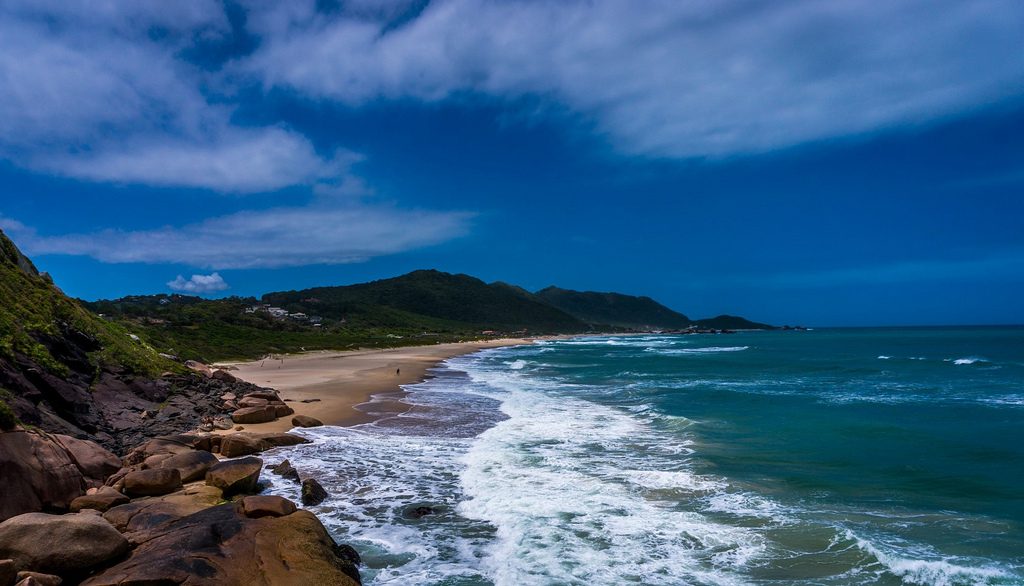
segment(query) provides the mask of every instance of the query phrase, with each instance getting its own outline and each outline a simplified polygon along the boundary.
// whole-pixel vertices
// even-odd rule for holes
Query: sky
[[[1016,0],[829,1],[397,0],[312,1],[8,0],[0,5],[0,228],[69,294],[84,299],[176,292],[216,297],[364,282],[427,267],[513,283],[534,290],[549,286],[648,295],[694,318],[730,313],[773,324],[853,325],[1024,324],[1024,4]]]

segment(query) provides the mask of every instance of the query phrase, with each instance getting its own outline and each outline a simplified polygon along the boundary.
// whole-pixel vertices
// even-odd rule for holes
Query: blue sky
[[[450,1],[261,2],[112,2],[101,4],[13,0],[0,7],[0,225],[69,294],[88,299],[175,290],[218,296],[358,282],[429,267],[537,288],[549,285],[650,295],[693,318],[734,312],[763,322],[826,325],[1024,323],[1024,44],[1024,5],[1013,1],[786,2]]]

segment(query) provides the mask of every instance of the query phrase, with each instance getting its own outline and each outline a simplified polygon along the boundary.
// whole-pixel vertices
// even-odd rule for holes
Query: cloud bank
[[[201,294],[226,290],[230,287],[224,280],[219,273],[215,272],[209,275],[205,275],[193,274],[190,279],[185,279],[182,275],[178,275],[175,279],[166,284],[171,290],[181,292]]]
[[[88,256],[106,263],[158,263],[181,264],[212,269],[274,268],[315,264],[341,264],[365,261],[374,257],[402,252],[447,241],[467,233],[472,215],[464,212],[438,212],[381,207],[357,206],[337,208],[312,206],[248,211],[208,219],[192,225],[139,231],[107,230],[91,233],[43,236],[18,222],[0,219],[0,226],[11,233],[26,252],[33,255],[55,254]]]
[[[332,100],[355,106],[379,100],[413,99],[431,102],[477,95],[511,102],[527,96],[576,114],[623,153],[675,158],[724,156],[767,151],[820,140],[866,133],[901,125],[924,123],[1016,98],[1024,92],[1024,52],[1021,48],[1024,8],[1017,0],[863,2],[859,0],[795,1],[724,0],[713,2],[574,0],[562,2],[495,2],[488,0],[440,0],[396,22],[392,12],[343,11],[332,18],[316,12],[311,0],[276,8],[265,2],[250,2],[251,26],[264,39],[260,50],[235,66],[262,81],[266,88],[285,88],[316,99]]]

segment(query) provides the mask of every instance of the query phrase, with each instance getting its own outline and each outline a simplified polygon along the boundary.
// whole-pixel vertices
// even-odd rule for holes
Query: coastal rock
[[[215,584],[225,586],[268,586],[288,584],[359,586],[358,572],[352,563],[338,556],[336,545],[320,521],[309,512],[300,510],[281,517],[247,518],[240,505],[225,504],[201,511],[171,523],[136,548],[128,559],[83,582],[83,586],[111,586],[127,584],[179,584],[186,585]]]
[[[124,478],[124,493],[132,497],[143,496],[160,496],[182,489],[182,479],[178,470],[174,468],[156,468],[158,469],[142,470],[128,473]]]
[[[252,397],[245,397],[237,401],[238,408],[264,407],[268,405],[269,401],[265,399]]]
[[[267,401],[275,401],[279,400],[279,396],[276,391],[268,389],[262,389],[244,394],[244,398],[248,398],[263,399]]]
[[[283,432],[269,432],[254,434],[254,436],[273,447],[282,447],[313,443],[308,439],[294,434]]]
[[[313,417],[304,415],[297,415],[291,419],[292,426],[306,428],[322,426],[323,424],[321,421]]]
[[[217,370],[212,373],[212,378],[224,382],[228,383],[232,383],[239,382],[237,378],[228,372],[224,370]]]
[[[0,521],[24,513],[46,510],[57,511],[66,511],[71,502],[85,492],[85,478],[63,446],[42,433],[17,428],[11,431],[0,433],[0,476],[2,480],[3,496],[0,500]]]
[[[192,483],[181,490],[164,496],[141,499],[112,508],[102,516],[133,544],[142,543],[160,533],[167,524],[215,505],[222,501],[223,494],[218,488],[199,483]]]
[[[207,471],[220,460],[210,452],[199,450],[194,451],[175,455],[166,458],[159,464],[159,468],[173,469],[177,470],[180,475],[182,484],[204,479]]]
[[[283,417],[288,416],[294,414],[294,409],[293,409],[282,402],[274,402],[269,405],[274,408],[276,417]]]
[[[221,462],[212,467],[206,474],[206,484],[221,489],[225,497],[242,493],[252,493],[256,491],[259,476],[263,466],[263,462],[260,458],[252,457],[240,458],[242,459]]]
[[[233,421],[237,424],[250,424],[263,423],[273,421],[276,417],[276,409],[267,405],[262,407],[254,407],[242,408],[233,412],[231,416]]]
[[[126,467],[142,463],[152,456],[159,455],[174,455],[189,452],[196,449],[203,449],[204,442],[208,445],[209,440],[193,434],[180,434],[176,435],[159,436],[148,440],[133,449],[124,457],[123,462]]]
[[[126,496],[110,487],[104,486],[94,493],[79,497],[73,500],[70,506],[71,512],[78,512],[85,509],[91,509],[104,512],[113,507],[128,503],[131,500]]]
[[[17,586],[60,586],[63,582],[62,578],[56,575],[27,571],[23,571],[17,573]]]
[[[304,505],[309,506],[317,505],[323,502],[329,495],[319,482],[312,478],[308,478],[302,481],[301,492],[301,500]]]
[[[44,513],[29,513],[17,516],[0,523],[0,558],[11,558],[17,568],[60,575],[72,575],[81,573],[119,557],[128,551],[128,541],[112,526],[97,514],[85,512],[65,515],[52,515]]]
[[[9,586],[15,582],[17,575],[17,569],[13,560],[9,559],[0,559],[0,586]]]
[[[223,436],[220,443],[220,454],[227,458],[232,458],[254,454],[261,452],[269,447],[269,444],[250,434],[237,433]]]
[[[287,516],[295,512],[297,508],[295,504],[289,500],[279,496],[269,496],[248,496],[243,498],[241,502],[242,510],[246,517],[253,518],[259,518],[268,516],[277,517]]]
[[[289,480],[299,483],[300,479],[299,475],[296,469],[292,466],[290,462],[286,459],[279,464],[271,468],[271,472]]]
[[[56,434],[51,437],[67,451],[76,467],[80,470],[87,485],[91,487],[101,486],[106,478],[117,471],[121,466],[121,460],[116,455],[97,444],[90,441],[77,439],[69,436]]]

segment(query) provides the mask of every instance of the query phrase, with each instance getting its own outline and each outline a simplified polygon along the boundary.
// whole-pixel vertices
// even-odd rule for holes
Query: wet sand
[[[502,339],[494,340],[375,350],[362,350],[339,352],[325,351],[283,356],[279,358],[239,363],[223,363],[218,366],[232,367],[231,374],[250,383],[275,388],[296,414],[314,417],[328,425],[350,426],[371,421],[385,415],[404,411],[408,406],[398,401],[402,395],[400,385],[420,382],[427,377],[427,371],[446,359],[488,348],[518,345],[532,343],[531,339]],[[244,425],[246,431],[261,432],[286,431],[292,429],[291,415],[268,423]],[[376,395],[381,395],[373,403],[369,403]]]

